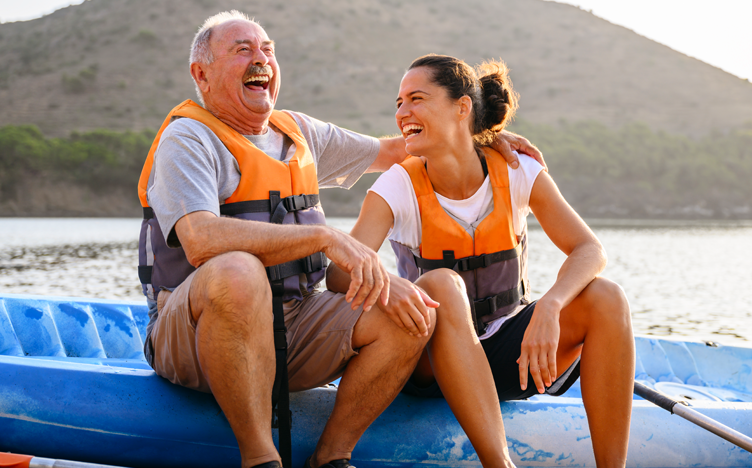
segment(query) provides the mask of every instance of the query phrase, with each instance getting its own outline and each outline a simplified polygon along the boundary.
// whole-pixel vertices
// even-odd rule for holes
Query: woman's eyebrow
[[[429,95],[431,94],[427,92],[422,90],[415,90],[408,93],[407,92],[407,97],[410,97],[414,95],[414,94],[421,93]],[[403,98],[398,97],[396,100],[396,102],[398,102]]]

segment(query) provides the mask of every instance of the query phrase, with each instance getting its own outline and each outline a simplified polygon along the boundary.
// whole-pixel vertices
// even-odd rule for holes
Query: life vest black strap
[[[274,281],[297,275],[303,273],[311,273],[326,268],[327,264],[327,259],[323,252],[318,252],[309,256],[296,260],[272,266],[266,268],[267,275],[270,281]]]
[[[234,216],[245,213],[268,213],[272,212],[272,200],[251,200],[246,201],[224,204],[220,206],[220,214],[228,216]],[[287,212],[293,212],[313,207],[319,204],[319,195],[296,195],[279,199]],[[274,204],[275,211],[278,205]]]
[[[276,370],[272,396],[272,404],[276,406],[276,422],[273,413],[272,427],[278,427],[279,443],[279,452],[282,459],[283,468],[292,468],[291,461],[291,432],[292,416],[290,411],[289,388],[287,361],[287,351],[286,328],[284,320],[283,298],[285,290],[284,281],[280,279],[270,282],[272,293],[273,318]]]
[[[138,266],[138,274],[141,284],[151,284],[151,280],[152,276],[153,266]]]
[[[519,286],[502,292],[496,295],[474,301],[474,309],[476,319],[492,314],[499,309],[519,302],[524,296],[524,285],[521,281]]]
[[[509,260],[520,257],[522,250],[522,243],[520,243],[514,248],[489,254],[485,254],[455,259],[453,251],[444,251],[444,258],[440,259],[426,259],[418,256],[414,256],[415,261],[417,266],[423,270],[428,271],[440,268],[446,268],[453,269],[456,265],[460,272],[468,271],[486,267],[499,262]]]
[[[269,200],[251,200],[220,205],[220,214],[227,216],[235,216],[239,214],[262,212],[267,213],[271,212],[271,206],[272,202]],[[319,204],[320,200],[319,195],[316,194],[312,195],[297,195],[279,199],[287,212],[293,212],[313,207]],[[155,217],[154,210],[150,207],[143,207],[143,218],[148,220]],[[275,210],[277,205],[275,203]]]

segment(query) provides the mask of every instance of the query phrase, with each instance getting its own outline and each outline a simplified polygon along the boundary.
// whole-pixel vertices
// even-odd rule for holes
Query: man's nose
[[[259,49],[256,49],[252,58],[254,65],[260,66],[264,66],[269,62],[269,58],[268,57],[264,52]]]

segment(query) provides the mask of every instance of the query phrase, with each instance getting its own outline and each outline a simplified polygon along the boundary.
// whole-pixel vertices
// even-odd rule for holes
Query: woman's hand
[[[559,321],[560,307],[551,304],[543,298],[537,302],[530,322],[525,332],[521,347],[521,355],[517,361],[519,365],[520,384],[521,390],[526,390],[528,383],[528,368],[539,393],[544,393],[546,387],[550,387],[557,377],[556,355],[560,334]]]

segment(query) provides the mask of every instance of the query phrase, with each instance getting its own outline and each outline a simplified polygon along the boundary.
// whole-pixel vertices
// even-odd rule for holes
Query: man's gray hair
[[[221,12],[208,18],[199,29],[195,36],[191,47],[189,63],[211,64],[215,59],[211,49],[210,42],[212,32],[214,28],[226,22],[236,20],[243,20],[251,23],[258,24],[254,19],[237,10],[226,11]],[[202,105],[204,104],[203,96],[197,83],[195,83],[197,95]]]

